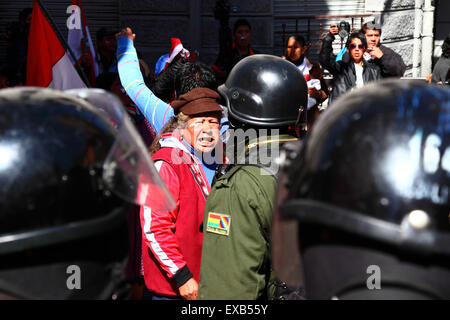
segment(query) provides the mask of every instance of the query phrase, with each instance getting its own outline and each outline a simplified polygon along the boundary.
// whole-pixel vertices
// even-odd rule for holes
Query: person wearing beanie
[[[221,146],[219,131],[222,109],[219,104],[220,98],[219,93],[207,88],[196,88],[181,96],[172,103],[174,114],[152,144],[153,159],[161,177],[176,202],[177,206],[174,210],[162,212],[142,205],[140,217],[143,234],[143,249],[142,253],[144,281],[146,286],[142,299],[181,299],[196,300],[198,296],[198,286],[203,236],[201,229],[206,199],[210,191],[213,177],[221,153],[216,146]]]

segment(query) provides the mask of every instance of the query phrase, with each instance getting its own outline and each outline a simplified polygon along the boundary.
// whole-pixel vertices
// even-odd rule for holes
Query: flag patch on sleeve
[[[231,217],[228,215],[218,213],[210,212],[208,213],[207,226],[206,231],[223,235],[229,235],[230,226],[231,222]]]

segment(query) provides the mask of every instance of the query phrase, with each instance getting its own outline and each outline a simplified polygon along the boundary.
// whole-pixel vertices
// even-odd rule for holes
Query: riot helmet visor
[[[175,207],[175,203],[158,173],[149,154],[149,153],[128,115],[117,98],[99,89],[74,89],[65,91],[65,92],[82,99],[88,102],[99,110],[102,115],[107,118],[117,131],[115,140],[103,164],[103,179],[108,188],[118,196],[127,201],[139,205],[144,205],[150,207],[155,210],[171,210]]]

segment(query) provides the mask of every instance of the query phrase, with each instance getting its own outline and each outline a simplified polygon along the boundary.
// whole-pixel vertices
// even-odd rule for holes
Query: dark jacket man
[[[442,46],[442,54],[435,66],[432,73],[432,77],[431,82],[441,84],[449,80],[450,64],[450,35],[446,37]]]
[[[233,67],[244,58],[259,53],[257,50],[253,49],[250,43],[251,41],[251,24],[245,19],[240,19],[235,22],[233,29],[233,42],[231,42],[230,35],[225,34],[230,30],[227,26],[221,26],[219,38],[220,40],[220,50],[216,61],[212,68],[215,72],[219,85],[225,82]]]
[[[367,60],[368,64],[374,65],[379,67],[381,74],[382,78],[395,77],[402,77],[406,69],[406,67],[400,55],[395,52],[391,49],[381,44],[378,47],[383,54],[381,58],[374,58]]]

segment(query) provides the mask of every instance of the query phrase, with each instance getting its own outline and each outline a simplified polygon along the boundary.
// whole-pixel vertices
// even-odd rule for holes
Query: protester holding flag
[[[33,8],[30,26],[28,45],[26,86],[30,86],[47,87],[62,90],[77,88],[85,88],[86,84],[81,79],[73,65],[66,51],[68,49],[62,45],[63,38],[59,37],[51,25],[45,9],[39,0],[34,0]]]

